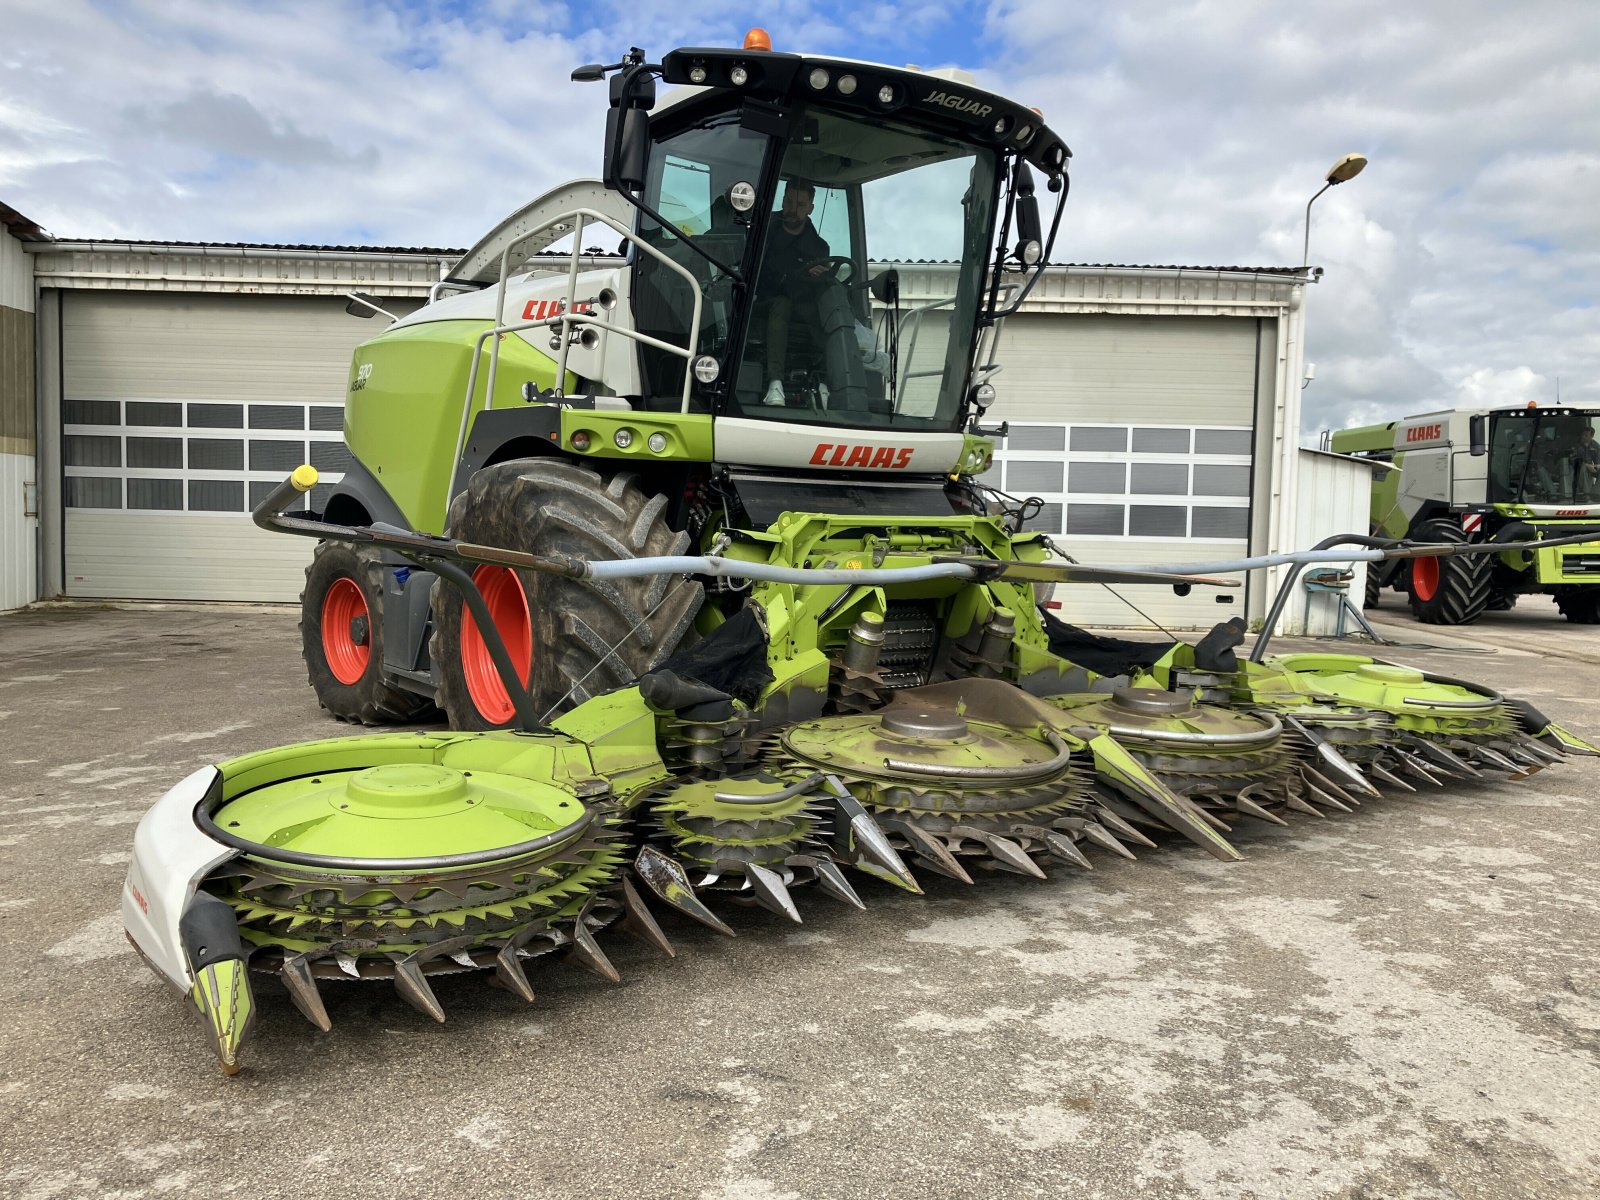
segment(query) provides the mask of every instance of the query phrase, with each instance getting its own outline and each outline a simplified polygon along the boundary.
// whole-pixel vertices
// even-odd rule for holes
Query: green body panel
[[[1385,423],[1337,431],[1331,435],[1330,448],[1335,453],[1350,455],[1364,455],[1393,449],[1396,422]]]
[[[1511,570],[1528,575],[1530,584],[1542,587],[1561,585],[1576,586],[1596,586],[1600,580],[1593,572],[1580,569],[1567,570],[1566,558],[1581,556],[1592,559],[1600,553],[1600,541],[1559,547],[1507,553],[1498,556],[1499,562]],[[1521,504],[1496,504],[1494,509],[1498,517],[1531,525],[1538,539],[1563,537],[1586,527],[1593,527],[1594,521],[1569,521],[1531,519],[1532,510]],[[1492,517],[1485,527],[1492,531],[1495,527]]]
[[[1395,470],[1375,472],[1372,484],[1370,517],[1372,530],[1375,535],[1396,538],[1405,538],[1411,521],[1400,502],[1400,491],[1404,454],[1398,452],[1392,460]]]
[[[652,462],[670,460],[709,462],[713,459],[713,417],[704,413],[667,413],[593,410],[567,408],[561,412],[561,442],[563,450],[582,457]],[[660,432],[667,440],[667,446],[659,453],[648,448],[649,437]],[[580,452],[573,446],[573,436],[581,431],[591,439],[588,449]],[[618,447],[615,440],[618,430],[629,430],[633,437],[627,448]]]
[[[378,479],[414,530],[442,533],[474,355],[479,337],[492,327],[487,321],[432,321],[394,328],[359,346],[352,360],[343,431],[350,450]],[[493,405],[497,408],[522,406],[521,386],[530,381],[543,390],[555,386],[556,363],[516,335],[501,335]],[[486,338],[477,352],[478,370],[471,406],[473,416],[485,407],[492,347]],[[576,386],[576,378],[568,373],[568,387]]]
[[[865,612],[883,615],[891,601],[934,601],[938,607],[942,634],[953,639],[971,635],[999,608],[1006,608],[1016,617],[1016,644],[1042,649],[1048,643],[1029,583],[997,580],[986,584],[954,579],[937,579],[897,586],[891,596],[885,588],[868,585],[758,583],[751,588],[751,599],[763,612],[769,637],[769,664],[781,680],[789,674],[784,664],[813,652],[837,650],[846,639],[850,626]],[[728,558],[781,565],[854,569],[915,567],[929,564],[935,556],[982,554],[999,559],[1043,561],[1050,553],[1040,536],[1027,534],[1012,538],[994,517],[870,518],[786,512],[765,533],[743,535],[722,551]],[[713,627],[721,618],[715,611],[706,614],[706,626]]]

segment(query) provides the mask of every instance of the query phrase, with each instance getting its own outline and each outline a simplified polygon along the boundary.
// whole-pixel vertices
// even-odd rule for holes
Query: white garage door
[[[995,382],[1000,396],[988,419],[1009,421],[1010,430],[985,481],[1017,498],[1037,497],[1042,506],[1026,527],[1049,533],[1062,552],[1080,561],[1135,565],[1244,556],[1249,534],[1254,409],[1258,369],[1257,322],[1224,318],[1134,318],[1060,315],[1013,318],[1004,329],[1000,359],[1005,369]],[[1205,628],[1244,610],[1245,589],[1196,588],[1183,598],[1165,586],[1071,586],[1057,588],[1061,617],[1080,624]]]
[[[71,292],[63,297],[63,420],[65,584],[69,597],[264,601],[297,600],[313,542],[264,532],[252,525],[249,508],[296,466],[310,461],[329,483],[337,481],[348,458],[341,437],[343,388],[353,347],[380,327],[344,314],[342,301],[317,297]]]

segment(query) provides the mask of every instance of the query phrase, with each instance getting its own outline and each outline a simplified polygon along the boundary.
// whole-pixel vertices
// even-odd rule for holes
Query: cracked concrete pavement
[[[333,1032],[318,1034],[269,986],[243,1075],[222,1078],[193,1021],[124,943],[116,908],[134,825],[151,799],[198,764],[291,741],[356,733],[323,717],[304,683],[293,611],[57,608],[0,616],[0,911],[7,949],[0,977],[0,1195],[21,1198],[97,1196],[663,1196],[729,1200],[905,1196],[1578,1198],[1600,1194],[1599,768],[1577,759],[1527,781],[1387,797],[1350,814],[1241,831],[1247,862],[1223,865],[1174,840],[1130,863],[1099,855],[1094,872],[930,883],[926,899],[863,883],[865,914],[806,893],[799,928],[759,910],[734,912],[735,941],[663,918],[680,951],[674,961],[618,936],[607,942],[625,982],[615,987],[561,964],[536,967],[533,1006],[459,975],[437,985],[451,1020],[438,1027],[379,985],[327,988]],[[1393,598],[1379,614],[1381,632],[1430,647],[1386,654],[1523,696],[1582,734],[1600,735],[1600,629],[1568,626],[1540,599],[1460,632],[1401,621]]]

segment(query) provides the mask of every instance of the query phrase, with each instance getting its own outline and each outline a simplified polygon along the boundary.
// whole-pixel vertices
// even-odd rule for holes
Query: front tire
[[[541,722],[598,695],[624,687],[668,658],[689,634],[704,593],[696,582],[677,575],[603,581],[579,581],[542,573],[485,565],[473,573]],[[605,478],[584,465],[553,458],[509,461],[480,470],[451,505],[447,526],[450,536],[469,542],[551,556],[603,561],[687,553],[688,535],[672,530],[665,518],[666,496],[646,494],[630,471]],[[441,578],[433,590],[434,631],[430,655],[438,685],[437,698],[453,729],[500,729],[515,724],[515,711],[476,625],[457,591]]]
[[[1584,588],[1580,590],[1561,592],[1556,593],[1556,603],[1563,616],[1570,622],[1588,625],[1600,624],[1600,588]]]
[[[1418,558],[1410,560],[1408,584],[1412,614],[1421,622],[1439,625],[1463,625],[1478,620],[1489,601],[1492,560],[1486,554],[1448,558]],[[1433,543],[1445,542],[1463,544],[1470,541],[1457,522],[1443,517],[1422,523],[1410,536],[1411,540]]]
[[[317,545],[301,597],[302,654],[319,704],[339,720],[368,725],[414,721],[432,707],[425,697],[388,684],[383,673],[382,579],[384,568],[375,553],[342,542],[322,541]]]

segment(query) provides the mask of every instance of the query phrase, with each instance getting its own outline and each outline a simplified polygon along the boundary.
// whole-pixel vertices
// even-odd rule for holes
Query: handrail
[[[484,341],[493,337],[486,387],[484,411],[492,410],[500,353],[500,335],[538,327],[561,326],[561,344],[556,366],[555,393],[558,399],[565,397],[566,367],[575,325],[589,325],[684,359],[685,365],[679,412],[688,413],[693,379],[692,365],[698,345],[704,297],[698,280],[690,270],[607,214],[592,208],[578,207],[560,213],[508,243],[502,248],[499,277],[495,290],[495,322],[475,339],[453,461],[459,462],[464,449],[471,418]],[[604,224],[687,281],[693,298],[687,345],[682,347],[643,334],[631,328],[576,311],[578,269],[582,255],[582,235],[589,220]],[[565,296],[561,299],[562,311],[551,317],[538,320],[506,322],[504,317],[511,262],[517,248],[557,224],[575,221]],[[446,483],[445,506],[453,499],[454,472]]]

